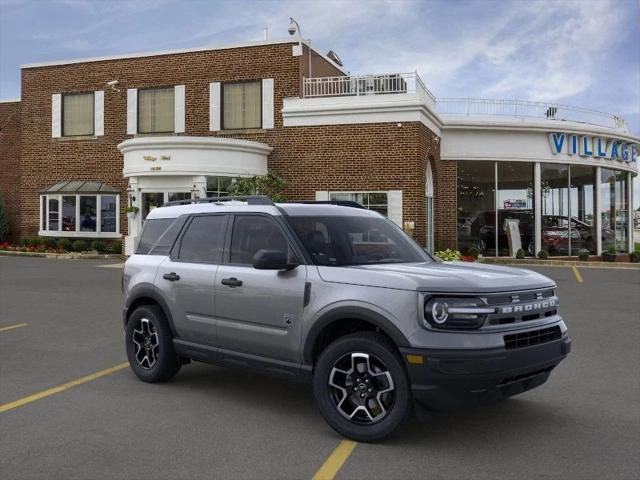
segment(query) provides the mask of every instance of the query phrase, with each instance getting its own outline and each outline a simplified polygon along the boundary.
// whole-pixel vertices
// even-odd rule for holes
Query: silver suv
[[[149,212],[136,251],[126,262],[123,279],[126,350],[132,370],[143,382],[166,381],[192,360],[233,367],[246,367],[311,381],[321,415],[336,431],[357,441],[376,441],[390,434],[415,411],[419,414],[500,400],[541,385],[571,349],[567,329],[559,313],[554,281],[532,271],[491,265],[437,261],[384,216],[347,202],[272,203],[267,197],[254,196],[173,202]]]

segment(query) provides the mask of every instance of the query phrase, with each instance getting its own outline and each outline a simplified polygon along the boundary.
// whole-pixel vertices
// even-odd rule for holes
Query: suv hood
[[[385,264],[342,267],[318,267],[321,278],[327,282],[344,283],[367,286],[411,290],[438,292],[483,293],[522,290],[555,286],[555,281],[533,271],[519,268],[464,262],[435,262],[433,263]]]

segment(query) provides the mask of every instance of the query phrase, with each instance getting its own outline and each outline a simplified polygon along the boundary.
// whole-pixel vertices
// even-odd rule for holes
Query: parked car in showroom
[[[384,439],[416,412],[452,410],[504,399],[542,385],[570,351],[571,341],[560,313],[556,285],[549,278],[528,270],[467,262],[441,262],[432,257],[390,220],[351,202],[274,203],[264,196],[175,201],[149,212],[135,253],[126,262],[123,275],[125,348],[132,370],[142,381],[155,382],[170,380],[186,364],[192,361],[256,370],[311,382],[318,409],[329,425],[343,435],[362,442]],[[238,369],[238,382],[245,381]]]

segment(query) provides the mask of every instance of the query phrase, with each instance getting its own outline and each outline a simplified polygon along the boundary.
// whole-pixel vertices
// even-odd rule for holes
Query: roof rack
[[[295,201],[285,202],[287,203],[310,204],[316,204],[335,205],[356,208],[365,209],[365,207],[359,203],[354,201],[346,200],[327,200],[325,201]]]
[[[273,201],[268,197],[264,195],[250,195],[246,196],[237,196],[217,197],[195,198],[165,202],[162,207],[171,206],[205,203],[220,203],[236,201],[245,202],[249,205],[261,205],[274,206]]]

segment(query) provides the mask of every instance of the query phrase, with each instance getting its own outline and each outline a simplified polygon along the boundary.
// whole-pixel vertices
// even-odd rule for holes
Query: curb
[[[5,250],[0,250],[0,256],[34,257],[65,260],[86,259],[118,259],[120,260],[124,257],[120,254],[77,253],[56,253],[34,252],[24,252]]]
[[[480,263],[504,265],[519,266],[570,267],[616,269],[640,269],[640,263],[590,261],[586,262],[580,261],[556,260],[517,260],[511,258],[507,259],[483,258],[478,260]]]

